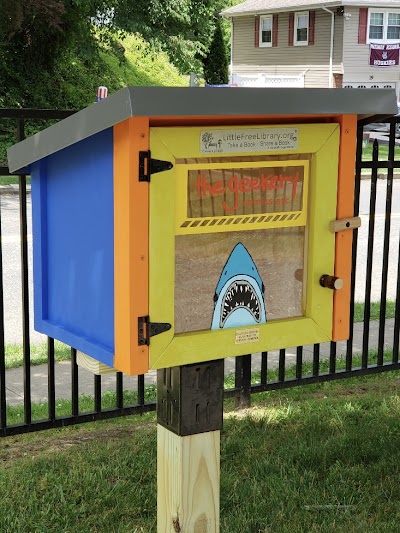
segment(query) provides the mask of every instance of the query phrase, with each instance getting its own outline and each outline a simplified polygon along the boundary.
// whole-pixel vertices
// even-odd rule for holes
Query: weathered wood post
[[[157,385],[157,533],[219,533],[220,454],[220,433],[223,423],[223,394],[224,364],[223,360],[215,361],[158,370]]]

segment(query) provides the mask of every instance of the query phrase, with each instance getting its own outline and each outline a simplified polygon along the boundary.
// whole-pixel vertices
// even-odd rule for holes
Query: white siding
[[[238,74],[243,73],[264,73],[270,75],[297,75],[305,71],[305,87],[329,87],[329,63],[331,20],[331,14],[318,9],[315,18],[315,44],[310,46],[288,46],[289,13],[279,13],[278,32],[278,47],[266,47],[255,48],[254,43],[254,32],[255,18],[251,16],[233,18],[233,72]],[[333,68],[333,73],[342,73],[343,17],[335,17],[335,30]]]
[[[343,63],[344,71],[343,86],[348,82],[363,82],[368,84],[399,81],[400,75],[400,66],[388,67],[375,67],[369,66],[369,44],[358,44],[359,8],[350,7],[346,6],[345,11],[351,15],[344,23],[344,46]]]

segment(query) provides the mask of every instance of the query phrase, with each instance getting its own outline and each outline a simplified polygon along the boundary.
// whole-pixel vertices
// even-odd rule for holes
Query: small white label
[[[252,129],[236,129],[214,130],[203,130],[200,134],[200,152],[205,154],[251,152],[286,151],[297,150],[299,133],[297,128],[256,128]]]
[[[250,329],[246,329],[236,330],[235,333],[235,344],[241,344],[258,342],[259,340],[259,329],[257,328],[254,328]]]

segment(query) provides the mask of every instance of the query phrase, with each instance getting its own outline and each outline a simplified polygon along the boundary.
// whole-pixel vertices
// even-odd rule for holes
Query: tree
[[[207,55],[203,60],[203,65],[204,77],[207,84],[226,84],[229,82],[228,63],[226,48],[220,21],[217,20],[213,38]]]
[[[104,7],[105,2],[100,0],[1,0],[1,6],[0,31],[2,59],[7,61],[11,59],[15,67],[23,70],[28,67],[30,71],[37,69],[51,69],[60,54],[66,49],[84,41],[86,46],[92,41],[91,18],[95,16],[98,11]]]
[[[55,69],[64,61],[68,61],[72,51],[89,63],[98,52],[98,42],[93,21],[97,20],[97,14],[106,12],[107,8],[118,0],[0,0],[0,10],[2,14],[0,18],[0,78],[5,81],[0,90],[0,99],[9,105],[40,106],[45,98],[45,93],[49,90],[56,92],[63,81],[53,76]]]
[[[215,15],[234,0],[39,0],[0,0],[0,60],[8,69],[11,76],[15,70],[27,73],[27,69],[42,69],[51,70],[61,54],[69,50],[78,50],[80,54],[89,58],[96,53],[99,33],[95,33],[94,29],[102,28],[101,38],[108,40],[110,45],[115,41],[115,33],[138,33],[154,47],[167,52],[175,65],[184,73],[194,70],[200,70],[202,58],[207,54],[215,28],[216,19]]]
[[[0,0],[0,77],[3,81],[0,90],[0,105],[17,106],[42,106],[51,102],[55,105],[61,105],[64,85],[73,83],[73,64],[77,58],[84,66],[100,64],[99,51],[104,43],[117,55],[121,63],[125,60],[124,49],[119,38],[129,33],[139,33],[150,45],[152,50],[161,50],[166,52],[171,60],[182,74],[192,71],[201,72],[203,58],[207,55],[215,29],[218,13],[234,0]],[[96,80],[101,78],[101,71],[95,73]]]
[[[215,19],[214,14],[222,0],[137,0],[133,2],[129,0],[119,0],[114,13],[113,23],[116,28],[132,33],[138,32],[154,47],[166,51],[175,65],[183,74],[193,70],[199,70],[201,66],[201,58],[206,55],[215,27]]]

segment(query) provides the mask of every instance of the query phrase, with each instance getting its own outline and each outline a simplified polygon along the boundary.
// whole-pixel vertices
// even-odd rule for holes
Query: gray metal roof
[[[259,116],[320,115],[358,114],[359,119],[390,116],[397,113],[397,107],[395,91],[387,89],[309,89],[225,88],[127,87],[111,95],[107,99],[86,108],[8,149],[8,159],[10,171],[16,172],[43,158],[104,130],[130,117],[139,116],[150,117],[150,122],[157,117],[232,117],[249,116],[255,118]]]
[[[246,1],[223,11],[222,15],[229,17],[236,16],[242,16],[248,14],[253,14],[300,9],[314,9],[320,7],[352,6],[367,7],[379,7],[383,8],[388,7],[400,7],[400,0],[328,0],[324,1],[320,0],[246,0]]]

